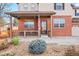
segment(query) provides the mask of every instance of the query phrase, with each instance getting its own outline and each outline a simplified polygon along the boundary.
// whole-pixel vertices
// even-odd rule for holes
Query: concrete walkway
[[[20,41],[29,42],[31,42],[33,40],[37,40],[38,39],[46,41],[46,43],[50,43],[61,44],[72,44],[70,45],[75,44],[79,44],[79,37],[51,37],[53,38],[47,37],[40,37],[42,38],[38,37],[35,37],[31,36],[33,37],[30,36],[25,38],[24,37],[20,37]]]

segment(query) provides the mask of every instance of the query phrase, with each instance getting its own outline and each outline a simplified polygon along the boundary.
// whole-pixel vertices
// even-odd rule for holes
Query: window
[[[42,30],[46,30],[46,21],[42,21],[41,25],[42,29]]]
[[[28,28],[34,28],[34,21],[28,20],[30,21],[25,21],[24,24],[25,27]]]
[[[53,18],[54,27],[56,28],[60,28],[64,27],[65,23],[65,19],[61,18],[55,18],[54,20]]]
[[[37,11],[39,6],[38,3],[31,3],[31,10]]]
[[[64,10],[64,3],[55,3],[54,5],[54,9],[57,10]]]
[[[28,3],[24,4],[24,9],[26,9],[27,10],[29,6],[28,7]]]
[[[31,8],[35,8],[35,5],[37,4],[33,3],[31,4]]]
[[[79,16],[79,10],[75,10],[75,16]]]

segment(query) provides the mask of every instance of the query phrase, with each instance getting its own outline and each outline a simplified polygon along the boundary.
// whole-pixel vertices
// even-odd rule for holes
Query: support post
[[[24,37],[26,37],[26,31],[24,29]]]
[[[40,33],[41,33],[40,30],[41,29],[40,26],[40,15],[38,15],[38,36],[40,37],[41,36]]]
[[[10,38],[12,38],[12,33],[13,35],[12,30],[12,17],[10,15]]]
[[[50,37],[52,38],[52,15],[50,16],[51,20],[51,30],[50,34],[51,36]]]

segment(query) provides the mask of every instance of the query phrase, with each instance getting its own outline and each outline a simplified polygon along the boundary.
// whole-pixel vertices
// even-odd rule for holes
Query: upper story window
[[[79,16],[79,10],[75,10],[75,16]]]
[[[37,11],[39,6],[38,3],[31,3],[31,10]]]
[[[65,19],[61,18],[55,18],[54,20],[53,18],[53,23],[55,28],[63,28],[65,25]]]
[[[54,3],[54,10],[64,10],[64,3]]]
[[[24,9],[27,10],[29,6],[27,2],[25,5],[24,3]]]
[[[79,3],[72,3],[71,5],[75,12],[75,16],[79,16]]]
[[[31,8],[35,8],[35,5],[37,4],[33,3],[31,4]]]

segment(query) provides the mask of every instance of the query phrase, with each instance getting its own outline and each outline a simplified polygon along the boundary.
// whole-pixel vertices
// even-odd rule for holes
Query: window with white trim
[[[55,28],[63,28],[65,25],[65,19],[63,18],[55,18],[54,20],[53,18],[53,23]]]
[[[64,10],[64,3],[54,3],[54,9],[57,10]]]
[[[75,16],[79,16],[79,10],[75,10]]]
[[[37,11],[39,6],[37,3],[31,3],[31,10],[33,11]]]
[[[29,6],[29,4],[27,3],[25,4],[24,5],[24,9],[27,10]]]
[[[24,22],[24,27],[27,28],[31,29],[34,28],[35,24],[33,20],[28,20]]]

